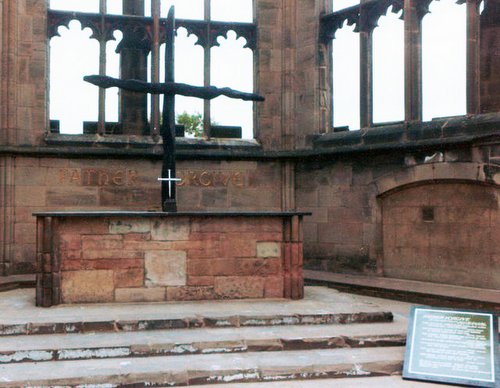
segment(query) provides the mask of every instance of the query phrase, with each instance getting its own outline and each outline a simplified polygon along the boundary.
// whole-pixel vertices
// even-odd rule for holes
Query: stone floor
[[[49,308],[37,308],[34,304],[34,289],[19,289],[0,293],[0,387],[39,386],[93,386],[97,387],[194,385],[201,387],[222,383],[226,388],[323,387],[420,387],[436,385],[405,381],[401,377],[406,329],[411,304],[402,302],[344,293],[324,287],[306,287],[305,299],[297,301],[279,299],[267,300],[150,303],[146,304],[95,304],[61,305]]]
[[[100,322],[105,321],[148,319],[183,319],[187,317],[211,317],[211,318],[244,316],[249,317],[302,316],[310,314],[350,314],[348,313],[390,311],[395,315],[408,316],[409,304],[402,302],[392,302],[387,300],[342,293],[335,290],[322,287],[306,287],[306,295],[304,299],[295,301],[279,299],[258,300],[240,300],[185,302],[109,304],[88,304],[60,305],[47,308],[36,308],[34,299],[35,291],[31,289],[23,289],[8,291],[0,294],[0,309],[3,313],[0,319],[0,326],[31,323],[69,322],[94,321]]]

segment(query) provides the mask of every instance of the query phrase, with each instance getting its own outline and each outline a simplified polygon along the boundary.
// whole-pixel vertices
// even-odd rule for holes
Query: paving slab
[[[385,348],[315,350],[301,351],[205,355],[189,355],[173,357],[125,358],[98,360],[68,361],[51,362],[49,369],[46,363],[27,363],[0,365],[0,387],[40,385],[46,386],[65,385],[73,386],[81,384],[105,384],[109,387],[124,384],[171,385],[169,386],[240,382],[249,381],[281,381],[291,379],[393,375],[401,373],[404,347],[387,347]]]
[[[216,301],[112,304],[87,304],[61,305],[48,308],[36,307],[34,303],[34,290],[14,290],[0,294],[0,310],[4,313],[0,319],[0,331],[2,335],[59,333],[77,331],[99,331],[165,329],[195,327],[199,326],[232,327],[276,325],[380,322],[390,321],[393,316],[386,301],[359,297],[323,287],[306,287],[304,300],[294,301],[284,299],[260,300],[238,300]],[[406,315],[409,310],[409,304],[399,304]]]

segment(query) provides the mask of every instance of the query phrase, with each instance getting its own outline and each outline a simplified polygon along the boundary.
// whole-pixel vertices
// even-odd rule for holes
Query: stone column
[[[421,22],[423,15],[418,11],[421,9],[420,0],[406,0],[404,4],[404,25],[405,41],[405,121],[422,121],[422,33]]]
[[[480,25],[480,37],[481,41],[480,50],[480,109],[481,113],[496,112],[500,111],[500,74],[498,70],[500,66],[500,0],[490,0],[485,3],[485,8],[481,16]]]
[[[467,0],[466,7],[467,5],[467,114],[478,114],[480,110],[480,92],[479,88],[480,62],[480,14],[479,10],[480,6],[480,0]]]
[[[131,24],[125,28],[123,38],[117,49],[120,54],[120,71],[122,79],[134,79],[147,81],[147,58],[151,43],[147,38],[145,30],[135,25]],[[120,120],[123,134],[138,135],[145,135],[149,133],[147,113],[147,94],[124,91],[120,91]],[[123,0],[123,14],[127,15],[144,16],[144,0]]]
[[[258,107],[257,125],[259,138],[266,149],[285,149],[290,150],[309,146],[311,135],[327,132],[330,126],[329,114],[331,107],[329,64],[329,48],[319,46],[318,37],[320,15],[330,10],[331,0],[256,0],[256,19],[259,35],[257,54],[257,90],[266,96],[266,102]]]

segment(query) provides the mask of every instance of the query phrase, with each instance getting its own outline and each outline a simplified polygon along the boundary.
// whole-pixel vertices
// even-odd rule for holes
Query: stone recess
[[[183,251],[151,251],[145,253],[145,283],[147,287],[170,286],[182,286],[186,285],[186,260],[187,254]]]
[[[114,298],[113,270],[93,270],[91,271],[73,271],[63,272],[61,281],[62,299],[64,303],[99,302],[111,302]]]

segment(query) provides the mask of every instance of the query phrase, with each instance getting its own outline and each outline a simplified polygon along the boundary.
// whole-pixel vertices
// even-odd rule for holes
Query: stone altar
[[[302,217],[308,213],[294,212],[181,212],[174,213],[98,211],[100,212],[57,212],[35,213],[37,220],[37,257],[39,272],[37,276],[37,305],[45,307],[65,303],[144,302],[255,298],[280,298],[299,299],[303,297],[302,254]]]

